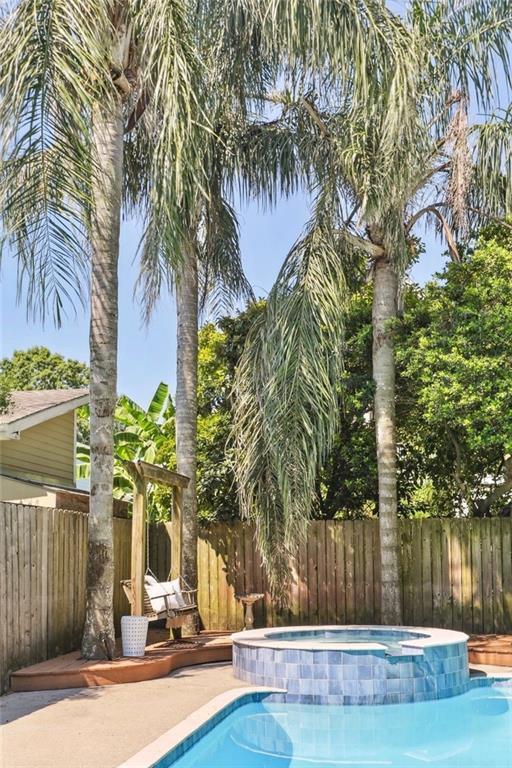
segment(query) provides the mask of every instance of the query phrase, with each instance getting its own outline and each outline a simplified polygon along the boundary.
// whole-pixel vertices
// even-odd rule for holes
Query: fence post
[[[146,484],[143,478],[134,478],[134,489],[132,523],[131,562],[131,582],[133,593],[132,615],[141,616],[144,614],[144,578],[145,542],[146,538],[145,531],[146,507]]]

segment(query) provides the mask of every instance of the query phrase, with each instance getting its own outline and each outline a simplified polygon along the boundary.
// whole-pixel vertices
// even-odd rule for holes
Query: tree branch
[[[116,67],[112,66],[111,68],[112,80],[114,84],[119,91],[125,95],[131,95],[133,88],[123,71]]]
[[[446,425],[446,431],[455,449],[455,458],[454,477],[462,496],[472,511],[475,509],[475,504],[469,492],[468,485],[463,479],[461,470],[462,468],[462,456],[460,446],[451,429]]]
[[[330,138],[331,134],[327,128],[320,114],[314,105],[311,101],[304,97],[301,102],[307,112],[319,130],[319,131],[324,138]]]
[[[470,212],[479,214],[499,224],[508,229],[512,230],[512,225],[503,218],[489,213],[483,209],[473,206],[467,206],[467,210]],[[439,201],[431,205],[438,207],[444,207],[448,208],[450,207],[448,203]]]
[[[446,161],[440,165],[435,167],[428,173],[422,178],[416,186],[414,191],[416,192],[422,188],[427,181],[438,173],[448,170],[451,164],[451,161]]]
[[[136,125],[142,116],[145,110],[149,100],[148,96],[146,91],[143,91],[129,117],[126,125],[124,131],[125,134],[130,133]]]
[[[433,204],[425,207],[416,212],[405,225],[405,230],[408,235],[411,229],[421,216],[429,212],[435,215],[440,222],[445,236],[452,260],[457,263],[461,263],[461,260],[453,234],[445,217],[436,207],[437,204]]]
[[[370,254],[370,256],[376,259],[380,258],[385,255],[385,250],[380,246],[368,240],[353,234],[344,230],[338,230],[339,234],[341,234],[357,248]]]
[[[485,499],[477,502],[477,506],[480,513],[484,516],[488,515],[491,508],[501,497],[510,491],[512,491],[512,456],[508,455],[504,460],[503,464],[504,472],[504,478],[503,482],[495,486]]]

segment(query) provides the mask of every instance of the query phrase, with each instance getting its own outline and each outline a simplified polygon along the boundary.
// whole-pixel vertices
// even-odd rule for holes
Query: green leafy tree
[[[9,405],[11,401],[10,390],[11,389],[5,381],[6,380],[0,380],[0,413],[5,413],[8,409]]]
[[[504,494],[494,502],[493,511],[506,511],[509,498],[503,472],[511,410],[506,399],[512,389],[509,332],[512,283],[509,279],[511,245],[507,227],[496,226],[485,231],[475,252],[465,254],[462,264],[449,264],[443,274],[422,288],[406,282],[402,291],[402,312],[394,328],[397,360],[396,401],[397,423],[397,475],[400,516],[452,516],[464,510],[473,514],[483,514],[483,501],[490,499],[495,490]],[[372,284],[367,284],[351,296],[347,308],[343,349],[344,366],[339,383],[339,426],[332,448],[316,478],[315,518],[360,518],[378,514],[378,488],[373,411],[374,385],[372,379]],[[198,414],[198,516],[202,523],[239,518],[240,510],[234,484],[233,457],[229,439],[233,419],[231,393],[236,368],[252,326],[264,315],[265,301],[252,303],[245,311],[204,326],[199,333]],[[464,447],[464,477],[471,502],[468,506],[456,481],[456,452],[445,428],[449,422],[454,435],[461,433],[457,418],[462,407],[476,439]],[[171,418],[164,427],[167,437],[157,455],[157,462],[170,467],[175,466],[174,430]],[[452,382],[443,397],[443,407],[440,411],[439,382],[449,385],[445,368],[454,348],[465,349],[466,366],[450,366],[450,376],[458,381],[457,389]],[[168,519],[171,499],[164,489],[155,489],[151,513],[162,519]],[[479,376],[468,377],[468,361]],[[502,393],[498,399],[491,393],[496,390]],[[499,420],[496,415],[497,403],[501,409]],[[467,412],[467,399],[473,404]]]
[[[216,324],[208,323],[199,330],[198,341],[197,497],[199,523],[205,524],[221,520],[239,519],[240,512],[233,469],[233,453],[229,443],[232,421],[231,393],[236,365],[242,353],[246,338],[253,323],[263,312],[264,302],[256,301],[234,317],[221,317]],[[169,467],[176,467],[176,447],[174,426],[172,416],[163,427],[167,437],[156,454],[156,463]],[[149,509],[156,519],[168,520],[172,501],[170,493],[164,488],[154,488]]]
[[[215,324],[209,323],[201,329],[199,336],[198,407],[198,506],[200,518],[203,522],[234,519],[240,517],[240,510],[233,467],[234,463],[233,449],[229,440],[232,427],[232,390],[236,367],[242,353],[247,336],[252,325],[263,313],[264,301],[256,301],[233,317],[223,317]]]
[[[3,358],[0,362],[0,388],[6,391],[15,390],[34,390],[78,388],[89,387],[89,368],[85,363],[53,353],[47,347],[33,347],[26,350],[16,350],[10,358]],[[87,407],[83,407],[77,410],[77,419],[78,441],[87,442],[89,438],[89,411]]]
[[[512,230],[506,226],[489,229],[480,239],[475,250],[466,255],[461,263],[449,264],[437,280],[428,284],[420,297],[406,313],[397,346],[400,375],[408,390],[409,428],[422,444],[426,471],[436,489],[450,499],[453,507],[471,515],[484,516],[505,511],[512,498]]]
[[[26,350],[17,350],[8,358],[3,358],[0,362],[0,377],[12,390],[33,390],[79,388],[87,387],[89,382],[89,368],[85,363],[54,353],[45,347],[32,347]]]

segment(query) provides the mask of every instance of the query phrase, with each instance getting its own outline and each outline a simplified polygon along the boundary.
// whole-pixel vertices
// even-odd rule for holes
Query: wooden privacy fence
[[[268,593],[265,575],[255,548],[252,528],[240,523],[215,525],[202,531],[198,545],[200,617],[204,628],[234,630],[243,626],[243,610],[235,595],[241,592],[263,592],[266,598],[255,606],[256,624],[380,623],[380,579],[378,522],[373,520],[356,521],[321,521],[312,523],[307,541],[293,559],[289,607],[281,613],[276,611]],[[0,689],[6,688],[10,671],[79,648],[85,607],[85,580],[88,514],[84,513],[0,503]],[[512,632],[512,519],[461,520],[455,519],[401,522],[404,624],[451,627],[471,633]],[[131,521],[114,517],[115,588],[114,593],[115,622],[118,629],[120,616],[130,610],[119,581],[130,576]],[[151,526],[149,537],[150,564],[157,577],[164,580],[169,573],[171,548],[165,524]]]
[[[79,648],[84,619],[88,513],[5,503],[0,503],[0,692],[6,689],[11,671]],[[114,540],[115,578],[114,601],[116,624],[127,610],[127,602],[119,583],[122,578],[129,578],[130,568],[131,520],[114,518]]]
[[[242,623],[242,610],[234,595],[243,591],[264,592],[266,598],[255,606],[256,625],[339,623],[380,623],[380,576],[378,520],[320,521],[311,524],[307,541],[293,560],[289,608],[281,614],[274,610],[266,588],[266,579],[254,546],[252,531],[240,523],[214,526],[203,533],[199,543],[199,608],[204,625],[212,629],[238,629]],[[450,627],[472,633],[512,633],[512,519],[426,519],[419,521],[400,520],[403,584],[403,622],[410,625]]]

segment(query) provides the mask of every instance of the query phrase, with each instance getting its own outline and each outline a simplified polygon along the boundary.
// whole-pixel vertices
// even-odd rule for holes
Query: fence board
[[[326,547],[326,523],[320,521],[316,524],[317,530],[317,544],[316,561],[317,585],[318,614],[318,623],[326,624],[327,620],[328,594],[327,585],[328,579],[332,578],[332,574],[327,574]]]
[[[462,600],[462,627],[475,626],[473,611],[473,593],[472,589],[473,575],[472,553],[471,542],[471,530],[469,522],[461,521],[461,551],[462,571],[461,578]]]
[[[307,541],[307,562],[308,584],[308,617],[314,625],[318,623],[318,579],[317,562],[318,540],[318,522],[314,521],[311,525],[309,535]]]
[[[413,527],[412,521],[408,523],[411,527],[412,551],[412,566],[411,571],[413,604],[411,614],[413,618],[412,625],[421,625],[423,622],[423,579],[422,575],[423,567],[422,563],[423,559],[423,550],[422,546],[423,530],[423,521],[419,519]]]
[[[335,543],[336,573],[336,623],[346,623],[346,584],[345,561],[345,545],[342,527],[337,524],[333,525],[333,532]]]
[[[448,533],[450,536],[451,556],[450,565],[451,583],[452,605],[452,627],[455,629],[461,629],[463,620],[462,615],[463,595],[462,597],[462,569],[463,565],[462,556],[462,546],[461,535],[462,533],[461,520],[454,520],[452,526],[447,528]]]
[[[512,632],[512,519],[507,520],[502,520],[502,551],[503,573],[502,587],[503,591],[503,630],[506,632]]]
[[[483,632],[482,590],[482,563],[481,540],[481,528],[480,521],[471,520],[470,523],[471,547],[471,579],[472,597],[473,619],[473,626],[476,632]]]
[[[365,600],[364,598],[365,611],[364,622],[368,623],[372,622],[375,612],[374,580],[373,541],[373,524],[370,520],[369,524],[363,523],[364,553],[364,580]]]
[[[329,520],[325,525],[326,566],[326,602],[325,621],[329,624],[336,624],[336,585],[338,578],[336,563],[335,532],[335,523]]]
[[[366,524],[361,520],[353,522],[354,546],[354,584],[359,586],[358,594],[355,598],[355,608],[354,619],[356,623],[365,623],[364,598],[364,582],[365,578],[364,559],[364,553],[363,526]]]
[[[354,582],[354,554],[353,535],[354,523],[348,520],[344,525],[343,529],[344,533],[345,551],[345,566],[346,588],[346,617],[347,623],[351,624],[355,622],[355,605]]]
[[[379,533],[378,521],[374,521],[372,533],[373,549],[374,577],[375,581],[374,586],[374,591],[376,596],[374,620],[377,624],[381,622],[381,601],[380,597],[381,593],[381,564],[379,546],[380,542]]]
[[[198,579],[198,600],[199,612],[204,626],[211,626],[210,611],[210,590],[208,581],[205,579]],[[198,543],[198,567],[199,573],[204,574],[208,573],[208,567],[209,549],[208,544],[205,539],[200,539]]]
[[[489,519],[481,520],[482,566],[482,603],[483,625],[483,632],[492,632],[494,620],[493,609],[493,585],[492,562],[492,545],[489,525],[491,521]]]
[[[492,557],[493,599],[493,626],[497,632],[504,632],[504,626],[503,586],[503,562],[502,545],[503,537],[501,520],[497,520],[497,535],[492,536],[492,531],[490,531],[490,536],[492,543]]]

